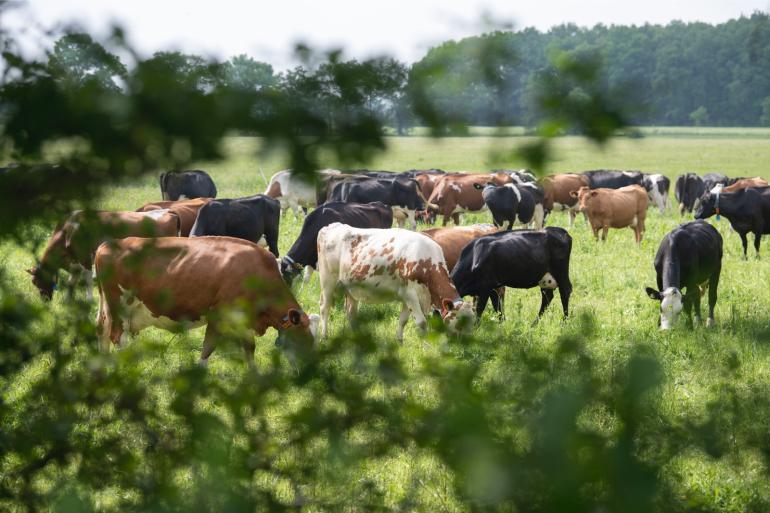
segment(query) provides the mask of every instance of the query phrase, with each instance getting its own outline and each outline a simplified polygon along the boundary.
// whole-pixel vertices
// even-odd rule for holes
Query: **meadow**
[[[582,217],[573,228],[571,317],[564,322],[556,299],[539,323],[532,326],[540,301],[538,290],[508,290],[504,323],[499,323],[489,308],[475,331],[485,350],[464,352],[439,337],[421,337],[410,319],[403,344],[393,349],[406,374],[421,372],[427,358],[473,358],[483,370],[477,387],[516,381],[517,363],[508,361],[520,357],[557,359],[567,333],[588,332],[581,350],[592,362],[592,376],[611,391],[624,365],[640,348],[658,360],[662,377],[655,398],[655,416],[643,418],[641,432],[656,432],[659,426],[709,426],[732,442],[713,454],[698,447],[677,451],[658,469],[676,495],[672,502],[703,511],[745,511],[770,502],[767,459],[753,440],[770,437],[770,275],[768,239],[764,238],[758,260],[750,249],[748,261],[742,260],[739,237],[729,229],[727,220],[710,220],[724,236],[725,253],[714,327],[687,329],[682,318],[674,330],[662,333],[657,329],[658,305],[644,294],[644,286],[655,286],[654,256],[663,235],[688,218],[681,218],[674,205],[673,182],[679,173],[719,171],[731,176],[760,176],[770,179],[770,130],[643,128],[641,138],[616,138],[602,148],[575,136],[553,139],[553,152],[545,173],[571,172],[598,168],[660,172],[672,178],[671,207],[663,216],[655,209],[649,209],[643,243],[635,246],[631,229],[611,230],[606,243],[596,243]],[[467,136],[436,140],[418,135],[387,138],[387,149],[365,165],[370,169],[403,170],[417,168],[439,168],[449,171],[482,171],[498,167],[515,168],[523,166],[509,152],[529,140],[527,136],[489,133],[480,129]],[[398,509],[409,496],[413,509],[454,511],[467,509],[448,486],[447,470],[431,458],[407,446],[384,458],[372,457],[354,471],[379,493],[385,508]],[[225,160],[195,163],[192,167],[206,170],[215,179],[220,197],[239,197],[264,192],[268,178],[286,165],[281,153],[261,154],[259,139],[233,136],[226,140]],[[199,329],[184,337],[149,328],[122,354],[154,347],[156,358],[142,360],[138,373],[153,382],[198,360],[203,331]],[[3,268],[21,294],[33,297],[36,293],[24,270],[34,264],[54,226],[33,226],[26,244],[6,243],[0,247]],[[160,197],[155,173],[149,173],[141,182],[113,185],[97,204],[102,209],[131,210]],[[12,380],[0,376],[3,401],[11,406],[27,401],[36,381],[46,374],[50,360],[44,354]],[[217,380],[236,383],[244,370],[239,347],[222,345],[212,355],[208,371]],[[392,348],[399,309],[396,304],[363,305],[360,312],[372,319],[375,338]],[[618,417],[597,405],[581,419],[599,434],[618,430]],[[318,276],[314,275],[307,286],[294,285],[297,298],[308,313],[318,312]],[[302,224],[290,213],[281,219],[279,249],[284,255],[298,235]],[[273,330],[257,343],[257,370],[267,368],[273,355]],[[428,403],[436,400],[434,388],[420,381],[401,393]],[[340,300],[331,317],[331,334],[350,333]],[[652,458],[670,444],[663,427],[655,438],[661,447],[646,446],[640,458]],[[711,427],[714,409],[724,409],[727,404],[736,408],[725,422]],[[567,216],[557,212],[548,216],[547,225],[567,227]],[[491,222],[489,213],[463,216],[462,223]],[[262,485],[274,489],[279,499],[289,493],[280,482]],[[50,306],[55,316],[66,301],[60,292]],[[118,499],[108,495],[99,499],[103,507]],[[203,407],[215,415],[220,406],[208,403]],[[131,365],[131,360],[124,356],[121,365]],[[580,362],[569,363],[578,373]],[[91,318],[95,317],[96,303],[91,308]],[[330,168],[341,164],[329,161]]]

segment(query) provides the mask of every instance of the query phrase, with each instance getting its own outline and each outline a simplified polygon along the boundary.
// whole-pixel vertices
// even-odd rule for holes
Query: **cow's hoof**
[[[710,328],[714,326],[714,319],[710,317],[708,318],[707,319],[705,325],[708,328]]]

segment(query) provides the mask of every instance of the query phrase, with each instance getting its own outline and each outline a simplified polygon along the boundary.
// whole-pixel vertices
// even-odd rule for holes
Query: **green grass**
[[[748,401],[770,383],[770,252],[767,239],[762,243],[762,259],[741,260],[740,238],[729,230],[726,221],[714,222],[726,241],[715,328],[686,329],[683,322],[666,334],[656,330],[657,304],[644,295],[644,286],[656,284],[652,261],[662,236],[683,221],[672,209],[665,216],[650,208],[643,244],[635,246],[631,229],[611,230],[607,243],[596,243],[584,221],[579,218],[573,230],[571,319],[563,324],[558,296],[538,325],[531,326],[539,305],[538,290],[508,290],[506,301],[506,321],[500,325],[488,311],[477,330],[489,343],[514,344],[526,354],[554,355],[560,336],[574,326],[581,314],[593,314],[597,330],[586,347],[603,382],[612,383],[620,368],[639,345],[647,344],[662,364],[664,380],[659,397],[659,419],[647,419],[651,426],[659,421],[677,425],[677,419],[705,419],[709,403],[719,398],[726,385]],[[720,171],[732,175],[770,177],[770,131],[758,129],[702,129],[648,128],[643,139],[617,139],[601,149],[574,136],[554,139],[554,154],[546,172],[563,172],[599,168],[635,169],[666,174],[673,179],[684,171]],[[757,493],[768,500],[767,469],[760,455],[737,440],[730,455],[716,459],[698,450],[683,453],[664,468],[665,479],[673,481],[682,501],[706,505],[714,511],[745,511]],[[500,155],[527,141],[526,137],[480,136],[435,140],[418,136],[387,138],[388,150],[369,163],[368,168],[396,170],[433,167],[454,171],[482,171],[496,166],[521,167],[524,163],[491,156]],[[424,504],[455,510],[461,507],[447,490],[447,474],[431,457],[405,451],[393,458],[367,463],[360,471],[383,495],[387,504],[394,507],[405,497],[416,476],[428,484],[421,493]],[[285,166],[281,155],[261,156],[257,139],[235,136],[227,140],[227,160],[195,165],[210,172],[217,184],[220,197],[238,197],[265,191],[265,179]],[[198,358],[203,331],[198,329],[188,339],[150,328],[138,339],[164,347],[162,361],[145,365],[140,371],[153,379]],[[132,210],[160,196],[154,175],[139,182],[112,187],[100,202],[100,208]],[[35,262],[29,249],[6,243],[0,247],[0,260],[21,294],[32,297],[36,294],[24,270]],[[421,339],[411,320],[398,354],[407,372],[416,370],[426,354],[444,358],[444,349],[432,339]],[[23,400],[37,378],[46,372],[47,360],[41,357],[7,388],[3,400],[12,404]],[[374,328],[379,337],[393,339],[396,328],[398,305],[361,305],[361,313],[381,315]],[[219,347],[211,357],[210,371],[228,381],[243,370],[224,356],[240,353],[238,347]],[[301,225],[291,214],[281,219],[280,251],[285,253],[298,235]],[[317,275],[296,295],[307,312],[318,312],[319,280]],[[587,420],[601,430],[614,430],[614,417],[599,410]],[[258,367],[268,361],[274,335],[271,330],[257,346]],[[340,303],[331,316],[333,334],[348,329]],[[482,362],[490,379],[506,374],[499,362]],[[38,243],[44,243],[53,226],[36,226],[30,231]],[[428,385],[405,392],[431,402],[433,391]],[[547,224],[566,227],[567,216],[554,212]],[[491,221],[487,214],[464,216],[463,223]],[[63,307],[60,294],[51,305],[55,312]],[[767,426],[770,418],[757,417],[756,424]],[[731,370],[730,362],[739,362],[738,370]]]

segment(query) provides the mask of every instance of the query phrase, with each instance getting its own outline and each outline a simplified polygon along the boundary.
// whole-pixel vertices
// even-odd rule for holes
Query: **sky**
[[[282,69],[294,65],[293,49],[297,43],[304,42],[317,49],[326,50],[343,47],[348,57],[363,58],[388,54],[410,63],[420,59],[431,46],[449,39],[458,39],[500,27],[522,28],[532,26],[542,30],[570,21],[581,26],[620,24],[666,23],[675,20],[718,23],[757,11],[770,11],[770,0],[532,0],[525,2],[513,0],[391,0],[379,2],[367,0],[222,0],[203,2],[188,0],[33,0],[3,16],[2,25],[23,32],[24,48],[29,52],[38,52],[52,42],[40,37],[44,30],[74,23],[92,33],[106,35],[112,23],[120,23],[127,33],[129,42],[145,56],[159,50],[178,50],[221,59],[244,53]]]

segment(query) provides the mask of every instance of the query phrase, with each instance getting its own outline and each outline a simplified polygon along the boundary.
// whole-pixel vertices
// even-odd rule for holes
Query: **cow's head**
[[[423,215],[423,219],[425,223],[431,225],[435,224],[440,209],[439,205],[434,203],[428,202],[426,204],[426,208]]]
[[[468,331],[472,328],[474,315],[472,305],[459,298],[452,299],[444,298],[442,304],[441,316],[443,321],[451,333],[456,334],[462,332]]]
[[[285,282],[291,286],[294,280],[299,273],[303,270],[303,266],[295,261],[287,255],[279,260],[279,269]]]
[[[695,219],[705,219],[715,214],[718,214],[719,205],[719,201],[721,194],[721,189],[715,192],[711,191],[707,192],[701,197],[697,203],[697,207],[695,210]]]
[[[45,270],[40,265],[26,270],[32,277],[32,283],[38,290],[41,296],[44,301],[50,301],[57,284],[57,277],[55,273]]]
[[[570,196],[578,199],[578,209],[582,211],[591,198],[595,197],[599,193],[595,190],[591,190],[589,187],[583,186],[576,190],[570,191]]]
[[[662,292],[660,292],[650,287],[646,287],[646,292],[651,299],[660,301],[660,320],[659,324],[661,330],[667,330],[672,328],[676,321],[680,312],[683,308],[683,297],[681,291],[675,287],[670,287]]]
[[[278,326],[278,336],[275,342],[276,346],[281,346],[299,351],[307,350],[312,347],[317,334],[317,328],[319,321],[319,316],[315,314],[311,315],[305,314],[302,310],[295,308],[290,308],[280,320]]]

